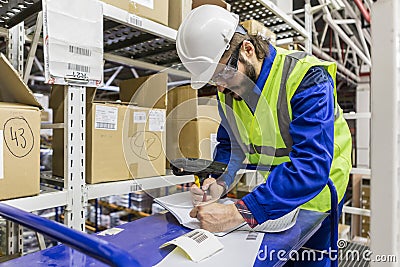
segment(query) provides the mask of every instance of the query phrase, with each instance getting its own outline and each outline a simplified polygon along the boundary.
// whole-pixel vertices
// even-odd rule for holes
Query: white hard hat
[[[221,7],[214,5],[203,5],[193,9],[179,27],[177,34],[176,46],[178,55],[185,68],[192,73],[191,84],[194,89],[198,89],[208,83],[212,76],[224,52],[229,48],[229,44],[234,34],[239,22],[238,15],[231,13]]]

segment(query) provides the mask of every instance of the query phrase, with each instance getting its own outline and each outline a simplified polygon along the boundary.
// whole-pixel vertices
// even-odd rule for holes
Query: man
[[[330,210],[330,194],[326,185],[329,177],[333,180],[338,193],[341,209],[351,167],[351,138],[349,130],[336,99],[336,87],[335,83],[336,67],[335,63],[321,61],[302,52],[292,51],[276,48],[259,36],[249,36],[243,28],[238,25],[239,17],[217,6],[205,5],[191,11],[179,29],[177,36],[177,52],[183,64],[192,73],[192,88],[200,88],[206,83],[213,83],[217,86],[221,124],[218,134],[219,143],[215,160],[229,162],[227,170],[218,180],[210,178],[205,181],[202,189],[192,186],[191,191],[196,203],[202,200],[204,191],[210,191],[213,197],[225,194],[246,157],[251,164],[270,166],[269,171],[264,172],[266,181],[242,199],[231,205],[223,205],[216,203],[198,206],[192,210],[191,216],[199,218],[202,228],[211,231],[225,231],[246,221],[251,228],[270,219],[276,219],[299,207],[311,210],[326,212]],[[329,248],[329,218],[323,222],[322,227],[304,247],[322,250]],[[303,266],[324,266],[328,260],[310,263]]]

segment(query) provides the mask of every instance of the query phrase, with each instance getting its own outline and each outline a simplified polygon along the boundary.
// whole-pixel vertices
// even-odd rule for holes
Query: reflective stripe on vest
[[[289,127],[291,120],[289,113],[287,100],[286,83],[289,77],[297,63],[297,61],[309,55],[307,52],[295,52],[286,56],[284,61],[277,106],[278,124],[281,136],[287,148],[276,148],[269,146],[261,146],[253,144],[246,145],[242,143],[238,127],[233,112],[233,98],[231,94],[225,95],[225,104],[229,107],[225,111],[227,120],[235,138],[238,142],[243,152],[250,154],[261,154],[269,156],[281,157],[288,156],[292,149],[293,141],[289,131]],[[339,105],[335,104],[335,120],[340,117]]]

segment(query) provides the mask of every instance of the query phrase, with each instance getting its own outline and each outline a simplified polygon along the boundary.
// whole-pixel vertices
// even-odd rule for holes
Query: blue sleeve
[[[323,69],[319,67],[310,69],[297,90],[291,101],[292,113],[292,121],[289,127],[290,134],[293,140],[292,150],[289,155],[291,161],[279,165],[273,169],[265,183],[243,198],[243,200],[254,216],[259,224],[270,219],[275,219],[280,217],[312,199],[323,189],[327,182],[333,157],[334,139],[334,105],[333,82],[328,73]],[[321,75],[325,75],[325,79],[319,79]]]
[[[216,150],[214,160],[228,164],[227,172],[220,178],[224,180],[228,187],[233,183],[236,173],[242,166],[245,155],[233,135],[229,126],[226,118],[219,101],[218,103],[219,114],[221,118],[221,122],[217,133],[217,137],[218,145],[216,146]],[[213,178],[218,178],[217,176]]]

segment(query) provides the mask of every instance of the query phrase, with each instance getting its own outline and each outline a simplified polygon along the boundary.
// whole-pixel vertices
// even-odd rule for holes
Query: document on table
[[[171,245],[176,245],[178,249],[182,250],[189,256],[192,261],[197,262],[212,256],[224,248],[222,244],[215,235],[210,232],[203,229],[196,229],[177,238],[168,242],[164,243],[160,248],[162,248]]]
[[[190,229],[200,229],[200,221],[196,218],[191,218],[189,214],[193,208],[192,199],[190,191],[185,191],[187,192],[178,193],[154,199],[156,202],[165,208],[174,215],[177,220],[178,220],[180,224]],[[222,236],[246,224],[244,223],[226,232],[214,233],[217,236]],[[219,203],[224,204],[230,204],[234,202],[230,201],[219,200]]]
[[[221,266],[239,267],[248,266],[253,266],[259,251],[264,235],[264,233],[254,232],[236,231],[222,237],[215,237],[223,244],[223,249],[209,256],[198,262],[195,262],[190,259],[184,250],[179,247],[176,248],[170,253],[160,262],[153,267],[164,267],[179,266],[192,267],[190,266],[198,267]]]

